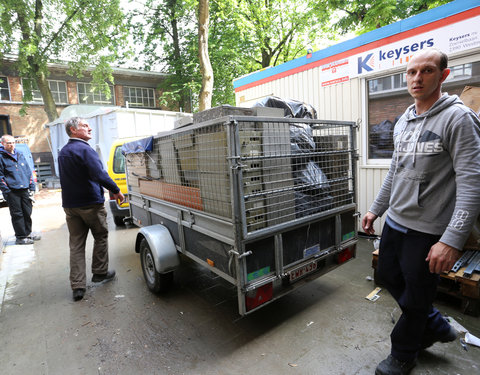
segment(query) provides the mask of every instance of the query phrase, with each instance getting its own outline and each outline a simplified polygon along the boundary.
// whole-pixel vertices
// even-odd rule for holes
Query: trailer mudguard
[[[153,256],[157,272],[162,273],[170,272],[179,266],[180,261],[173,238],[166,227],[159,224],[150,226],[142,227],[137,235],[136,244],[136,252],[140,252],[140,243],[144,237],[147,241]]]

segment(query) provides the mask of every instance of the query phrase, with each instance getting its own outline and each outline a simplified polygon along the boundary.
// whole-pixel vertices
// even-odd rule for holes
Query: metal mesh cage
[[[352,124],[315,121],[301,122],[281,118],[229,117],[229,121],[217,122],[213,121],[155,137],[153,151],[126,155],[129,190],[232,220],[235,213],[241,218],[247,232],[250,232],[353,203],[354,191]]]

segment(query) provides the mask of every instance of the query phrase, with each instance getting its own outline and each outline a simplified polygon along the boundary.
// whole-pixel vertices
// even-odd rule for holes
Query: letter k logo
[[[363,68],[364,69],[368,72],[373,70],[373,68],[368,65],[369,61],[373,55],[373,53],[369,53],[362,61],[362,57],[358,57],[358,74],[360,74],[363,72]]]

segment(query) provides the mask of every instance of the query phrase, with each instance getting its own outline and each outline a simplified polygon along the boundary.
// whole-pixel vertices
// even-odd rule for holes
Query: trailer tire
[[[124,226],[125,224],[123,220],[123,217],[119,216],[115,216],[113,217],[115,225],[118,226]]]
[[[143,238],[140,244],[140,253],[141,263],[142,269],[147,286],[152,292],[157,294],[166,291],[170,289],[173,283],[173,271],[166,273],[159,273],[156,269],[153,255],[147,240]]]

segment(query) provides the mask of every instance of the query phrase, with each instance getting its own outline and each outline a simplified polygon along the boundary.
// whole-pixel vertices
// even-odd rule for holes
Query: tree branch
[[[67,25],[70,21],[78,12],[83,6],[87,4],[89,0],[83,0],[85,1],[80,1],[80,2],[77,8],[62,24],[55,34],[52,37],[45,47],[42,51],[41,54],[45,54],[48,49],[52,43],[53,43],[60,33]]]
[[[41,40],[42,32],[42,11],[43,7],[42,0],[36,0],[35,9],[34,27],[34,31],[39,40]]]

